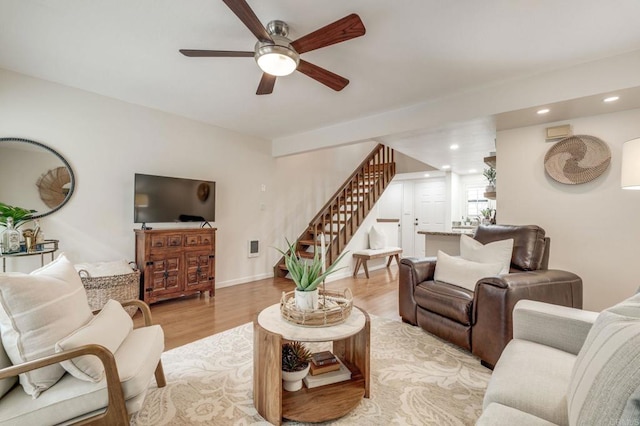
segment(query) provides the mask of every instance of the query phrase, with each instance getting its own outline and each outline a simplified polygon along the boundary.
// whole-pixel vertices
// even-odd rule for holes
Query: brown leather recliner
[[[537,226],[490,225],[477,227],[474,238],[483,244],[513,238],[514,242],[510,273],[483,278],[478,281],[473,292],[455,285],[433,280],[437,258],[403,258],[400,265],[399,286],[399,312],[404,322],[420,326],[426,331],[468,350],[480,358],[484,365],[493,368],[505,346],[512,338],[512,310],[517,301],[524,299],[534,300],[582,309],[582,279],[569,271],[548,270],[550,239],[545,237],[545,231]]]

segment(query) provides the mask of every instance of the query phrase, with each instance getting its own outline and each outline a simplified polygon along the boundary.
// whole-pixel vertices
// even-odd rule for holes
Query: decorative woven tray
[[[319,308],[312,311],[307,311],[299,310],[295,304],[295,291],[287,292],[283,292],[280,304],[281,314],[284,319],[295,324],[310,327],[320,327],[338,324],[346,320],[350,315],[353,305],[353,299],[351,291],[347,288],[343,292],[328,290],[319,290]]]

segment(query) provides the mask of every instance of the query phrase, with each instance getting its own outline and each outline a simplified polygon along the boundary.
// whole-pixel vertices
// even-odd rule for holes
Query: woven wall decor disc
[[[595,179],[605,172],[610,165],[611,155],[610,150],[606,143],[596,137],[585,135],[575,135],[562,139],[551,147],[545,156],[544,162],[545,170],[550,177],[559,182],[565,184],[580,184],[588,182]]]
[[[71,178],[69,171],[66,167],[58,167],[48,171],[41,176],[35,184],[38,188],[41,200],[50,208],[55,208],[61,205],[61,204],[68,195],[70,189],[66,186],[71,182]]]

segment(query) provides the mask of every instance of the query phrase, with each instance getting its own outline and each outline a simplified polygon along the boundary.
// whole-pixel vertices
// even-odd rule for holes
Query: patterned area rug
[[[481,366],[479,360],[468,353],[421,330],[398,321],[371,316],[371,397],[363,400],[350,414],[327,424],[346,425],[473,425],[480,414],[483,396],[491,371]],[[151,388],[143,407],[132,419],[132,425],[179,425],[202,424],[229,425],[269,425],[254,409],[252,397],[252,324],[250,323],[166,352],[162,357],[168,385],[163,389]],[[314,350],[325,349],[317,345]],[[286,422],[292,426],[300,423]]]

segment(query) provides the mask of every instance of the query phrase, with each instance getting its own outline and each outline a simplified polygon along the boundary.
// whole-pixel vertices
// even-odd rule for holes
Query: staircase
[[[307,229],[297,238],[296,245],[300,257],[312,259],[316,248],[319,252],[323,233],[325,239],[327,267],[333,263],[344,249],[375,204],[395,174],[394,150],[379,143],[312,220]],[[274,268],[274,277],[286,277],[288,272],[282,257]]]

